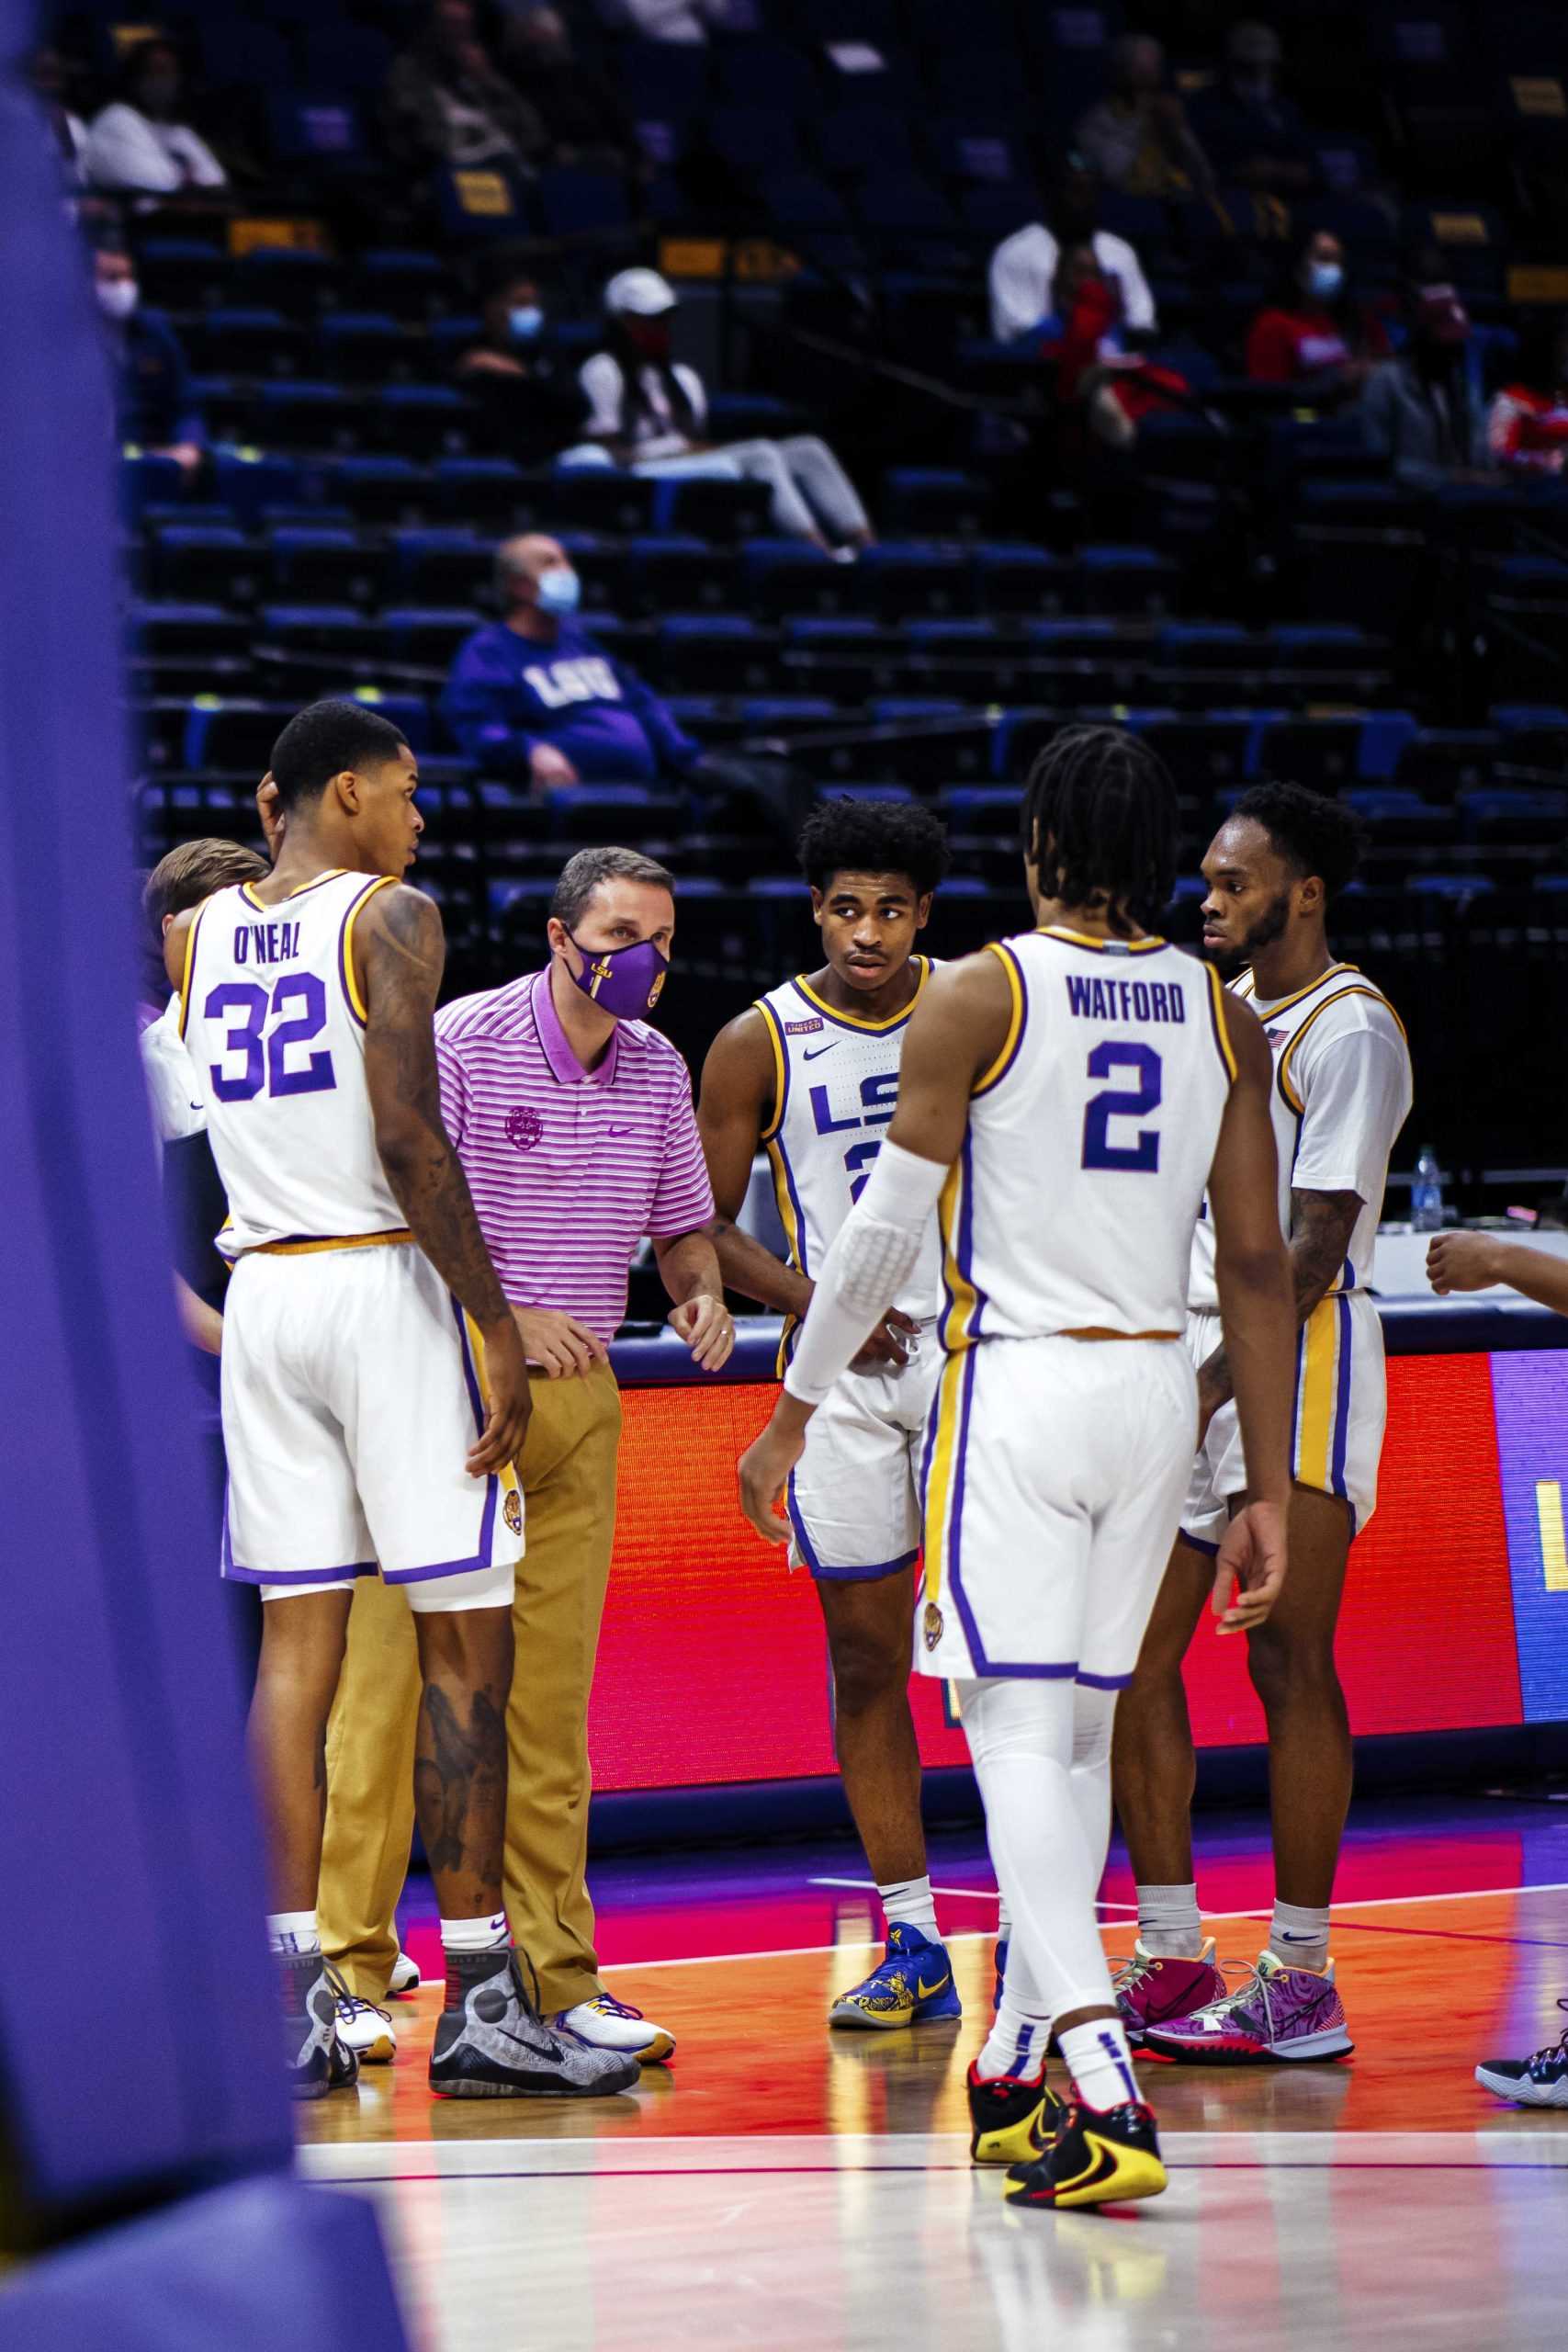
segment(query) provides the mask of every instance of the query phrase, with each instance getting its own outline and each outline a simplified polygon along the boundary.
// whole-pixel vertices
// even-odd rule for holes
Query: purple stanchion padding
[[[236,1671],[217,1577],[218,1536],[193,1424],[193,1386],[178,1338],[135,1038],[129,782],[118,709],[122,616],[113,569],[117,532],[106,354],[79,246],[65,220],[54,164],[15,70],[34,29],[31,0],[0,0],[0,1224],[6,1260],[0,1338],[0,1450],[4,1521],[0,1700],[0,2096],[28,2199],[62,2220],[96,2200],[287,2162],[291,2148],[276,2000],[265,1949],[262,1857],[240,1739]]]
[[[373,2209],[357,2196],[314,2190],[277,2175],[203,2194],[128,2227],[115,2228],[40,2265],[3,2294],[0,2334],[11,2352],[276,2352],[285,2346],[309,2352],[407,2352]]]

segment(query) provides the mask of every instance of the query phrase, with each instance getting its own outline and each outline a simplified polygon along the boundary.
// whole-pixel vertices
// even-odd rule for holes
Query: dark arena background
[[[274,0],[149,8],[0,3],[0,888],[7,1228],[5,1622],[0,1627],[0,2346],[7,2352],[667,2351],[697,2336],[715,2352],[966,2352],[1561,2347],[1568,2324],[1568,2056],[1537,2105],[1500,2105],[1473,2067],[1552,2047],[1568,1984],[1568,1321],[1504,1286],[1438,1298],[1425,1270],[1432,1231],[1464,1227],[1568,1261],[1568,7],[1523,0]],[[285,722],[322,696],[390,718],[419,760],[420,883],[442,910],[449,1001],[541,968],[556,877],[574,852],[619,843],[670,867],[678,924],[657,1023],[697,1077],[720,1026],[822,953],[794,844],[808,811],[832,796],[934,810],[952,854],[921,946],[947,960],[1030,926],[1018,821],[1030,765],[1066,726],[1114,723],[1159,753],[1180,795],[1181,874],[1162,930],[1197,954],[1208,844],[1249,786],[1303,784],[1356,811],[1363,856],[1328,917],[1332,949],[1383,989],[1408,1028],[1416,1106],[1393,1149],[1373,1280],[1390,1373],[1377,1515],[1353,1543],[1337,1645],[1359,1777],[1336,1893],[1334,1957],[1356,2050],[1328,2065],[1145,2066],[1172,2186],[1135,2216],[1013,2211],[969,2156],[964,2072],[989,2022],[999,1900],[952,1690],[913,1679],[932,1884],[966,2024],[830,2035],[829,2006],[881,1957],[883,1913],[837,1777],[831,1679],[814,1588],[746,1529],[734,1464],[773,1409],[780,1319],[736,1295],[737,1349],[716,1380],[694,1367],[645,1243],[611,1355],[624,1401],[614,1554],[588,1718],[598,1956],[615,1996],[668,2025],[679,2055],[609,2101],[434,2101],[423,2079],[443,1967],[435,1899],[417,1846],[398,1928],[423,1984],[389,2000],[399,2049],[339,2098],[286,2110],[242,1706],[260,1611],[218,1578],[221,1497],[215,1171],[149,1136],[135,1032],[169,997],[143,878],[196,837],[264,846],[255,796]],[[1221,1966],[1249,1967],[1274,1901],[1263,1716],[1240,1656],[1202,1631],[1186,1667],[1198,1758],[1197,1871]],[[1115,1840],[1099,1908],[1118,1962],[1138,1932],[1133,1873]],[[759,1155],[743,1222],[782,1251],[773,1182]]]

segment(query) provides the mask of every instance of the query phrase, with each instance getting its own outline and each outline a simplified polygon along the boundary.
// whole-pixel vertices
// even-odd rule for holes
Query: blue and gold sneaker
[[[963,2012],[946,1949],[907,1922],[895,1922],[889,1927],[884,1961],[863,1981],[837,1999],[829,2012],[829,2026],[844,2029],[882,2030],[903,2029],[919,2022],[958,2019]]]

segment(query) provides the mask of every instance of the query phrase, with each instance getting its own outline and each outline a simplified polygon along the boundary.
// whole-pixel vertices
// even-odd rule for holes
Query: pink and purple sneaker
[[[1147,2029],[1145,2046],[1153,2054],[1187,2063],[1224,2064],[1319,2060],[1340,2057],[1352,2049],[1331,1962],[1322,1973],[1286,1965],[1266,1950],[1247,1982],[1236,1991],[1213,1999],[1184,2018]]]
[[[1131,1959],[1120,1963],[1114,1980],[1115,1998],[1131,2043],[1135,2048],[1144,2047],[1150,2031],[1186,2020],[1195,2010],[1225,1997],[1227,1983],[1214,1962],[1215,1941],[1210,1937],[1196,1958],[1150,1954],[1139,1941]]]

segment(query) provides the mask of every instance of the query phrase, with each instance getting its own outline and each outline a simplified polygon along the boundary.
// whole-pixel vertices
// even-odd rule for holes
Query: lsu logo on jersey
[[[897,1107],[898,1074],[897,1069],[871,1073],[836,1084],[830,1072],[808,1086],[808,1098],[815,1135],[825,1143],[840,1136],[858,1135],[864,1139],[843,1147],[843,1166],[850,1182],[851,1202],[858,1200],[883,1140],[881,1131],[891,1123]],[[804,1059],[814,1057],[808,1048]]]
[[[521,1496],[515,1487],[509,1487],[505,1494],[503,1504],[503,1517],[507,1528],[514,1535],[521,1534],[523,1524],[523,1509]]]

